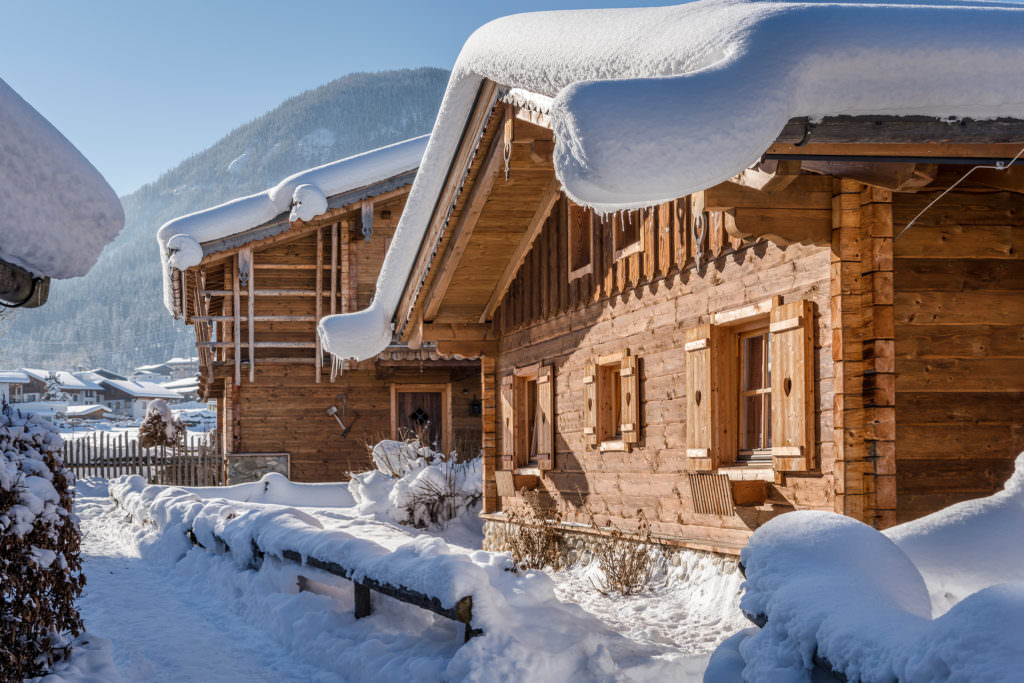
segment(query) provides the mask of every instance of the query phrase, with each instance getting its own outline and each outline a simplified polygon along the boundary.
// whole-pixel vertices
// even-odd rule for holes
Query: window
[[[554,375],[552,366],[534,365],[515,369],[513,374],[504,378],[501,385],[502,435],[502,470],[516,470],[521,468],[554,469]]]
[[[432,448],[447,453],[452,450],[451,435],[451,389],[449,384],[413,384],[407,385],[391,384],[391,426],[392,438],[399,439],[408,434],[416,434],[425,439]]]
[[[771,462],[771,368],[770,339],[767,328],[762,328],[752,332],[741,333],[738,340],[739,382],[739,445],[737,460],[755,462]]]
[[[813,306],[808,300],[783,305],[780,297],[712,315],[712,323],[687,330],[685,347],[687,383],[686,394],[686,447],[691,470],[712,472],[720,465],[770,463],[778,471],[807,471],[813,468],[815,448],[813,354]]]
[[[566,219],[568,236],[568,268],[570,281],[592,273],[593,212],[567,201],[568,206]]]
[[[584,436],[590,445],[597,446],[603,451],[628,450],[639,441],[640,417],[638,358],[625,351],[600,357],[586,365],[584,373]]]

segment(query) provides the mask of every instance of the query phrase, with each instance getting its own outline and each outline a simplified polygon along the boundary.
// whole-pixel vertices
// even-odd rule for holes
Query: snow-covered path
[[[211,601],[207,595],[198,595],[173,570],[143,560],[135,547],[107,514],[112,505],[108,498],[80,498],[77,510],[82,520],[84,570],[89,580],[79,605],[87,628],[114,641],[114,660],[125,681],[161,681],[246,682],[337,681],[339,675],[314,668],[296,658],[264,632],[249,624],[219,601]]]

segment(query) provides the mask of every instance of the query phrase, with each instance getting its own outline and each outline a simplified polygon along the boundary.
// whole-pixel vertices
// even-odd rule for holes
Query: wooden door
[[[444,404],[442,392],[438,391],[416,391],[414,392],[399,392],[397,396],[397,421],[399,430],[413,434],[425,430],[427,437],[432,448],[441,449],[443,441],[444,413]]]

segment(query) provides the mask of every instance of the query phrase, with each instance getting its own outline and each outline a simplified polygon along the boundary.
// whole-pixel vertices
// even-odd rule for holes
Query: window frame
[[[731,398],[735,403],[735,412],[736,424],[733,463],[737,465],[759,465],[772,462],[771,417],[772,386],[771,381],[771,339],[769,318],[765,315],[746,322],[730,332],[732,346],[736,349]],[[765,339],[761,349],[761,389],[743,390],[743,340],[759,336]],[[758,396],[762,402],[761,419],[762,445],[756,448],[743,449],[743,435],[745,429],[743,403],[748,396]],[[766,434],[767,444],[763,443]]]
[[[538,432],[538,419],[540,407],[537,391],[537,382],[540,370],[540,363],[535,363],[530,365],[516,368],[513,373],[513,419],[516,425],[513,449],[515,470],[539,468],[535,450],[531,461],[531,439],[536,447]],[[533,388],[533,411],[528,411],[530,388],[531,384]],[[528,406],[522,405],[525,399]]]
[[[600,356],[594,359],[595,371],[595,400],[597,404],[595,411],[595,435],[599,452],[623,452],[628,451],[621,429],[622,420],[621,409],[622,375],[622,362],[629,354],[628,349]],[[613,393],[607,409],[602,409],[602,404],[607,399],[605,395],[610,389]],[[609,425],[607,420],[613,420],[614,424]]]

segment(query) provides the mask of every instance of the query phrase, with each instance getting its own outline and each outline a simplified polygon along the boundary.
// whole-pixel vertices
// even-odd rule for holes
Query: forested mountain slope
[[[168,219],[269,187],[294,172],[430,131],[448,78],[445,69],[423,69],[351,74],[285,101],[275,109],[238,128],[207,149],[186,159],[159,179],[122,198],[127,224],[116,241],[107,247],[96,266],[83,278],[53,282],[49,302],[40,309],[15,311],[6,322],[0,321],[0,369],[18,367],[64,368],[102,366],[123,370],[175,356],[195,355],[193,334],[179,321],[173,321],[161,304],[161,277],[155,232]]]

